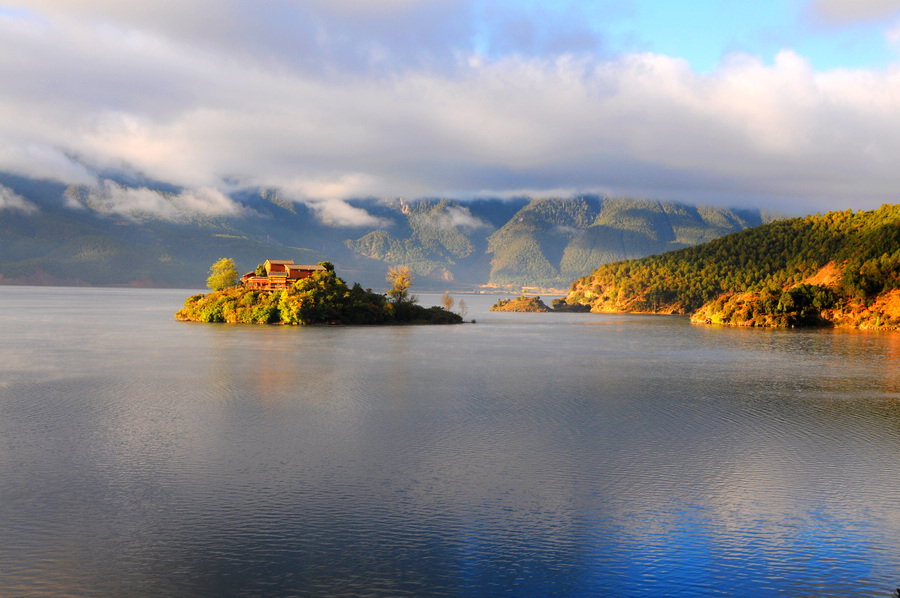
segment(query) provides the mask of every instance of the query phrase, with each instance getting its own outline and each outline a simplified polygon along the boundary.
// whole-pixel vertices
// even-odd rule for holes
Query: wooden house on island
[[[240,280],[244,288],[259,290],[284,290],[297,281],[310,277],[316,271],[324,271],[325,267],[318,265],[308,265],[296,264],[291,260],[271,260],[267,259],[264,264],[265,275],[258,275],[255,271],[244,274]]]

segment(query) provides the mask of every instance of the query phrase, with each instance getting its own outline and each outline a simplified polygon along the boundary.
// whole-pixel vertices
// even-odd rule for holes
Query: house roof
[[[261,276],[257,276],[255,271],[249,272],[240,277],[242,281],[247,281],[256,280],[260,281],[276,279],[280,280],[295,280],[302,277],[297,274],[303,272],[322,271],[327,269],[320,265],[300,264],[296,264],[291,260],[281,260],[267,259],[265,263],[267,264],[266,275]]]

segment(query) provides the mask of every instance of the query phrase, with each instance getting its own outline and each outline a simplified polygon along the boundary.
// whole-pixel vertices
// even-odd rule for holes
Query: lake
[[[842,330],[750,330],[691,325],[684,317],[585,314],[489,313],[497,297],[462,295],[476,324],[442,327],[291,327],[179,323],[172,317],[191,290],[0,287],[0,595],[9,596],[753,596],[895,596],[900,571],[900,334]],[[425,305],[439,304],[439,296],[419,295]]]

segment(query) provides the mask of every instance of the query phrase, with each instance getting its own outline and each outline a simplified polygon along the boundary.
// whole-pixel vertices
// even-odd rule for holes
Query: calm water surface
[[[692,326],[685,318],[578,314],[491,314],[492,297],[464,297],[477,324],[451,327],[297,328],[177,323],[172,316],[189,291],[0,287],[0,596],[597,596],[891,596],[900,582],[900,334],[851,331],[762,331]]]

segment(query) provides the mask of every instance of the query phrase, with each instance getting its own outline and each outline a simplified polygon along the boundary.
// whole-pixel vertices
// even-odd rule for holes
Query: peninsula
[[[690,314],[693,322],[742,326],[785,327],[824,325],[874,329],[900,329],[900,205],[885,205],[876,210],[853,212],[849,210],[777,221],[715,239],[705,244],[648,257],[605,264],[589,275],[572,282],[566,302],[589,305],[593,312],[614,312]]]
[[[183,308],[175,314],[176,319],[182,321],[301,325],[329,324],[333,325],[444,324],[463,323],[463,316],[438,306],[427,308],[417,305],[417,298],[408,292],[413,278],[406,267],[391,268],[386,279],[393,285],[386,295],[364,289],[356,282],[351,288],[336,274],[332,262],[321,262],[315,265],[294,264],[292,260],[269,260],[239,278],[233,260],[224,257],[212,266],[207,283],[212,292],[188,297]]]

